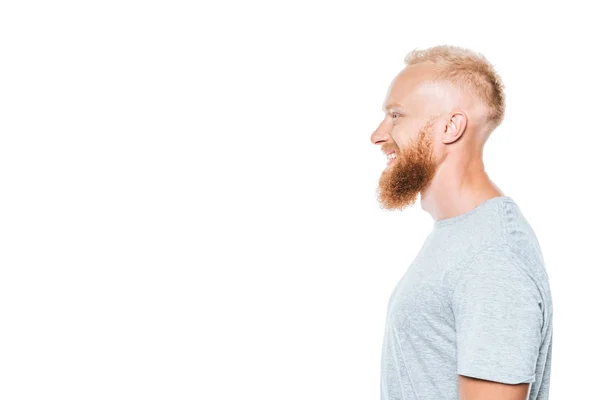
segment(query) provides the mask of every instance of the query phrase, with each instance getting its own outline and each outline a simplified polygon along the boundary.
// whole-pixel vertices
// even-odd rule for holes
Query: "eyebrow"
[[[400,109],[400,110],[404,111],[404,106],[398,103],[392,103],[387,106],[383,108],[382,107],[382,111],[387,112],[391,109],[394,108]]]

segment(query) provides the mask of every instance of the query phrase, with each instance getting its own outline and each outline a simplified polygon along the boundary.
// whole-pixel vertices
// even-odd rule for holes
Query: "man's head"
[[[395,77],[390,86],[383,106],[384,118],[371,137],[372,143],[381,145],[385,154],[393,152],[396,158],[390,162],[380,178],[378,190],[380,204],[387,209],[402,209],[415,203],[418,195],[428,187],[440,166],[448,160],[453,162],[460,158],[464,161],[482,157],[483,146],[490,134],[504,119],[504,99],[503,84],[491,65],[482,55],[462,48],[451,46],[437,46],[424,50],[414,50],[405,57],[406,67]]]

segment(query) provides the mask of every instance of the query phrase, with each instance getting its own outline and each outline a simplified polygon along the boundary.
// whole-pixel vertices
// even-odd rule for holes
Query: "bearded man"
[[[481,53],[454,46],[436,46],[410,52],[405,59],[406,67],[392,80],[383,106],[384,118],[371,136],[371,142],[380,146],[389,161],[379,180],[378,199],[382,207],[389,210],[402,210],[414,204],[420,195],[420,207],[433,217],[432,230],[389,297],[381,359],[381,400],[548,400],[552,345],[552,296],[542,252],[535,233],[513,198],[503,193],[491,180],[484,169],[483,148],[490,135],[503,121],[505,109],[504,85],[493,67]]]

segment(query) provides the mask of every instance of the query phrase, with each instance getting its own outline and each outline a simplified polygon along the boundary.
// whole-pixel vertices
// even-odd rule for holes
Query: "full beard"
[[[432,180],[436,171],[437,166],[434,159],[432,149],[432,136],[430,130],[431,124],[427,123],[421,130],[415,141],[401,151],[397,150],[394,162],[383,172],[379,182],[377,193],[379,202],[384,209],[393,210],[401,210],[414,204],[422,191],[428,187]]]

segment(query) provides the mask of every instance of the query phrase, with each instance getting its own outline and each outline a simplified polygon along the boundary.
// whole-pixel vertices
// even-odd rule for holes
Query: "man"
[[[415,258],[389,297],[381,363],[381,399],[426,400],[548,400],[552,346],[552,298],[541,249],[535,234],[514,200],[502,192],[486,174],[482,158],[484,145],[492,132],[503,120],[505,104],[502,80],[483,55],[455,46],[437,46],[423,50],[414,50],[405,57],[406,66],[392,81],[384,103],[385,118],[371,136],[372,143],[380,146],[390,160],[379,181],[378,199],[385,209],[401,210],[413,204],[420,194],[421,207],[434,218],[432,229]]]

